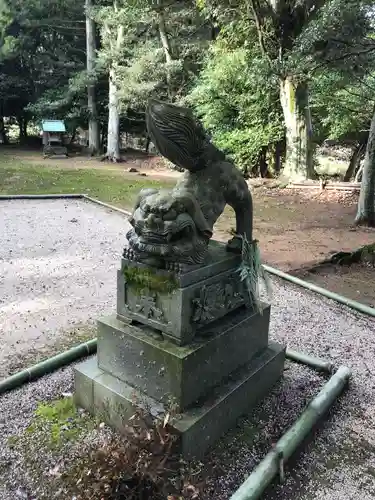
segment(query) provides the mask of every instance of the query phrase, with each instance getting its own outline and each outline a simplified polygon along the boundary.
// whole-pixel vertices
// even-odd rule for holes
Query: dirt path
[[[350,266],[342,266],[331,264],[319,265],[308,270],[302,270],[292,273],[303,279],[317,284],[322,287],[357,301],[371,306],[375,308],[375,268],[359,264],[354,264]]]
[[[350,251],[375,241],[375,233],[374,229],[360,228],[353,225],[357,201],[355,196],[323,192],[308,192],[285,189],[270,189],[266,187],[252,188],[254,200],[254,236],[259,240],[263,257],[266,262],[287,271],[300,268],[321,261],[339,250]],[[234,227],[234,214],[228,208],[216,224],[216,234],[219,239],[226,239],[229,228]]]

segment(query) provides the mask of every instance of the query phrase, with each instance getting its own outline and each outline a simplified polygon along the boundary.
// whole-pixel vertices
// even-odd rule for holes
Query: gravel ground
[[[271,337],[295,349],[333,360],[337,365],[344,364],[352,367],[353,377],[350,388],[335,406],[328,421],[321,425],[315,437],[287,469],[287,481],[282,487],[276,485],[269,489],[264,498],[268,499],[329,500],[367,500],[375,497],[375,367],[373,344],[374,320],[357,314],[342,306],[274,278],[273,283]],[[265,401],[258,407],[251,420],[244,420],[239,423],[236,433],[229,433],[204,463],[205,472],[211,476],[205,498],[212,500],[227,500],[252,469],[299,414],[309,398],[318,391],[324,380],[306,368],[288,363],[284,378]],[[77,254],[91,261],[84,279],[81,274],[74,274],[74,280],[80,282],[84,291],[75,283],[70,283],[65,271],[57,276],[59,282],[63,273],[65,284],[92,306],[89,310],[92,317],[114,303],[115,273],[127,223],[116,214],[109,216],[104,210],[79,202],[45,202],[45,210],[51,210],[51,221],[45,221],[44,233],[53,225],[60,231],[61,223],[67,224],[66,234],[70,234],[70,244],[60,239],[58,246],[61,250],[60,259],[67,255],[74,260]],[[16,452],[8,446],[8,437],[21,434],[27,426],[38,401],[52,399],[72,390],[72,368],[68,367],[0,398],[0,477],[11,479],[7,486],[0,481],[0,500],[13,500],[17,498],[38,499],[39,495],[28,491],[29,481]],[[44,236],[41,227],[36,231],[36,202],[26,203],[12,202],[13,216],[22,217],[21,223],[25,234],[31,229],[22,220],[31,216],[40,247],[35,248],[34,235],[27,249],[17,249],[17,239],[13,247],[15,251],[51,261],[43,242],[57,241],[56,234],[50,233],[50,238]],[[73,311],[80,322],[87,307],[76,305],[76,299],[69,310],[71,319]],[[98,274],[106,285],[95,289],[102,299],[94,298],[88,286],[98,279]],[[64,327],[63,318],[51,319],[55,327]],[[74,217],[81,222],[78,230],[77,223],[67,223]],[[17,290],[17,279],[14,273],[12,289]],[[52,316],[63,314],[57,309],[52,309]],[[53,221],[53,213],[59,218],[60,225]],[[34,324],[41,312],[34,311]],[[53,287],[55,300],[59,299],[57,289]],[[114,278],[108,279],[108,265]],[[104,242],[104,252],[100,251],[100,242]],[[5,241],[9,252],[12,245]],[[74,270],[71,263],[70,281]],[[99,239],[99,227],[104,232]],[[103,270],[94,269],[100,263]],[[23,323],[23,333],[29,327]],[[19,291],[24,294],[26,284]],[[55,260],[52,270],[59,264]],[[33,280],[38,276],[32,272]],[[50,339],[51,331],[45,337]],[[108,295],[104,298],[104,289]]]
[[[329,420],[320,425],[314,438],[287,468],[287,479],[283,487],[275,485],[267,490],[264,498],[268,500],[294,499],[303,500],[367,500],[375,497],[375,368],[373,340],[375,329],[375,320],[356,313],[345,307],[282,281],[273,279],[273,295],[271,315],[271,337],[297,350],[331,360],[337,365],[348,365],[352,370],[353,374],[349,389],[332,409]],[[246,421],[239,425],[239,436],[233,437],[232,446],[226,441],[222,454],[220,448],[213,453],[212,460],[217,456],[222,464],[224,456],[229,466],[221,471],[219,480],[212,481],[212,486],[206,498],[218,500],[227,500],[232,492],[243,482],[247,475],[301,412],[305,403],[317,392],[324,381],[309,370],[293,363],[289,365],[283,380],[258,409],[251,421]],[[259,433],[247,443],[243,437],[255,423]]]
[[[112,311],[115,306],[116,282],[116,271],[119,266],[128,223],[124,216],[88,202],[67,200],[18,200],[0,202],[1,217],[0,224],[0,380],[20,365],[20,360],[32,351],[37,351],[55,343],[64,331],[71,330],[80,325],[94,323],[98,316]]]

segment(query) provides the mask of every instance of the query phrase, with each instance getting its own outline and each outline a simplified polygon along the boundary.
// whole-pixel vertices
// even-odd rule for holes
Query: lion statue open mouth
[[[179,192],[148,189],[144,189],[140,193],[130,221],[133,227],[126,235],[132,252],[137,255],[137,260],[150,262],[150,255],[154,265],[161,259],[167,262],[176,262],[176,256],[179,262],[188,265],[201,264],[205,256],[208,242],[212,233],[194,197],[187,192]]]

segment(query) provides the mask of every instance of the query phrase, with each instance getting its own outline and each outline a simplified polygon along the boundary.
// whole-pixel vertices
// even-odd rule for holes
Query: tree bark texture
[[[279,142],[268,145],[267,156],[267,167],[268,175],[272,178],[279,175],[281,170],[282,164],[282,158],[285,153],[285,146],[284,141],[279,141]]]
[[[161,42],[164,52],[166,60],[168,64],[172,62],[172,59],[171,48],[166,29],[164,14],[161,10],[158,14],[158,18],[159,34]]]
[[[363,225],[373,227],[375,227],[375,107],[374,109],[374,114],[372,120],[367,144],[362,176],[361,186],[355,223],[358,225]]]
[[[86,40],[87,62],[87,71],[89,80],[87,88],[89,119],[88,127],[89,133],[89,148],[91,155],[98,155],[100,148],[100,135],[98,117],[96,95],[96,89],[95,85],[92,81],[95,68],[96,52],[96,34],[95,23],[93,19],[91,19],[90,14],[93,4],[92,0],[85,0],[86,18]]]
[[[366,148],[366,144],[361,142],[361,143],[357,144],[353,151],[348,168],[346,172],[343,180],[344,182],[348,182],[354,177],[360,166],[360,163],[364,153],[365,153]]]
[[[115,70],[112,68],[109,75],[109,103],[108,126],[108,130],[107,149],[106,156],[109,161],[118,162],[121,160],[120,154],[119,133],[120,118],[119,109],[118,88],[117,90]]]
[[[169,66],[173,60],[171,47],[167,32],[164,14],[160,6],[161,2],[162,1],[158,0],[159,9],[158,14],[158,21],[159,35],[164,52],[167,66],[166,68],[166,72],[168,96],[171,101],[173,98],[173,94],[171,82],[171,75]]]
[[[25,118],[21,116],[17,118],[19,129],[19,137],[20,143],[24,143],[27,138],[27,130],[28,120]]]
[[[362,162],[359,167],[355,176],[354,182],[359,183],[362,181],[363,167],[364,166]]]
[[[9,144],[9,141],[7,135],[4,118],[3,106],[3,102],[1,99],[0,104],[0,142],[5,145]]]
[[[6,133],[5,129],[4,118],[3,116],[0,116],[0,142],[3,144],[7,144],[8,142]]]
[[[116,61],[112,61],[111,67],[109,71],[109,103],[107,147],[106,158],[111,161],[116,162],[121,161],[120,150],[120,103],[118,94],[118,90],[116,78]],[[117,32],[115,36],[115,42],[116,54],[119,54],[123,44],[124,34],[124,26],[120,25],[117,28]]]
[[[300,181],[316,177],[313,164],[312,126],[308,95],[308,88],[306,84],[297,82],[291,77],[286,77],[280,81],[280,99],[283,112],[286,130],[286,155],[283,176],[289,180],[294,181]]]

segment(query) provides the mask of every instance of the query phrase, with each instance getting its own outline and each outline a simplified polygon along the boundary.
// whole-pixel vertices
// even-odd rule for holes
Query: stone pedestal
[[[140,265],[123,260],[118,276],[118,295],[117,314],[98,321],[98,354],[75,369],[75,395],[77,403],[91,412],[104,414],[106,421],[120,431],[126,421],[134,412],[135,401],[143,401],[156,414],[163,414],[171,400],[177,405],[180,415],[170,424],[180,436],[181,450],[184,457],[201,457],[212,444],[263,397],[282,375],[286,349],[268,340],[270,307],[264,304],[260,313],[246,307],[246,293],[240,281],[238,272],[239,258],[225,252],[224,245],[213,242],[205,265],[176,276],[171,273],[153,271]]]
[[[241,261],[240,256],[227,252],[224,245],[214,241],[210,243],[205,265],[193,267],[187,271],[176,275],[171,272],[159,270],[151,270],[147,266],[122,258],[122,269],[118,272],[117,301],[117,315],[119,319],[132,319],[162,332],[179,345],[185,345],[192,341],[197,333],[209,324],[244,305],[247,301],[248,297],[237,271]],[[154,290],[149,288],[150,283]]]

